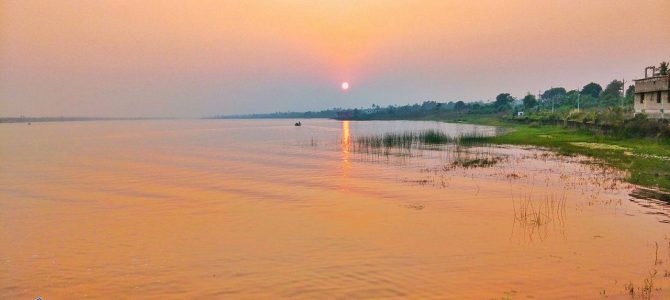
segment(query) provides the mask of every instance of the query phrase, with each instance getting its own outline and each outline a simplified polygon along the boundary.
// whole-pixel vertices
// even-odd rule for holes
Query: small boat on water
[[[301,126],[302,125],[300,121],[294,124],[296,126]]]

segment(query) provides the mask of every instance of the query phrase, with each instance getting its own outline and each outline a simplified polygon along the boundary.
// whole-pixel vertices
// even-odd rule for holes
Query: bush
[[[637,114],[636,116],[625,121],[621,130],[622,134],[627,137],[643,137],[666,138],[670,138],[670,125],[668,120],[660,120],[648,119],[645,114]]]
[[[622,109],[617,107],[613,109],[609,108],[602,112],[598,114],[595,118],[596,123],[600,125],[606,125],[614,127],[621,127],[625,120],[624,113]]]

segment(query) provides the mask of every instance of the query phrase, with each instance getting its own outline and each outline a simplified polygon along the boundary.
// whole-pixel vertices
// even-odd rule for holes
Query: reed
[[[636,288],[631,281],[623,287],[629,295],[633,298],[642,299],[652,299],[652,294],[654,290],[654,281],[657,274],[657,270],[653,269],[649,272],[649,276],[645,278],[642,285]]]
[[[553,195],[546,195],[541,199],[537,199],[533,198],[532,193],[527,194],[521,199],[517,200],[513,199],[514,219],[514,224],[519,224],[525,236],[531,239],[538,237],[541,241],[548,236],[549,230],[549,225],[553,225],[556,228],[562,231],[565,225],[565,218],[567,197],[564,193],[560,196]]]
[[[452,162],[450,166],[453,168],[457,167],[468,168],[489,167],[494,165],[503,160],[503,157],[499,157],[491,156],[493,157],[471,158],[460,158]]]
[[[475,132],[473,133],[463,134],[459,136],[458,141],[460,145],[468,146],[469,145],[481,145],[488,144],[488,139],[489,141],[490,137],[480,133]]]
[[[519,203],[514,206],[515,212],[515,219],[520,222],[528,225],[539,226],[545,225],[555,221],[562,223],[565,215],[566,195],[564,194],[559,197],[552,195],[546,195],[543,200],[537,201],[533,200],[531,195],[527,194]]]
[[[477,132],[464,134],[457,136],[452,136],[447,134],[442,131],[435,129],[427,129],[419,131],[408,131],[397,133],[389,133],[369,135],[358,136],[353,139],[357,148],[410,148],[425,145],[458,144],[480,144],[485,140],[486,136]]]
[[[448,135],[441,131],[433,129],[429,129],[417,133],[417,137],[419,142],[425,144],[431,145],[432,144],[442,144],[453,143],[458,140]]]

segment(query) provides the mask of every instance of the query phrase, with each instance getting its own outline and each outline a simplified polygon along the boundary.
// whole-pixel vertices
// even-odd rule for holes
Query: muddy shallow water
[[[639,196],[646,194],[621,180],[626,174],[582,157],[563,157],[537,148],[445,145],[400,149],[361,149],[354,146],[357,135],[435,128],[456,136],[464,133],[495,134],[494,127],[417,122],[342,122],[327,120],[307,120],[298,128],[289,120],[175,120],[159,121],[87,122],[0,125],[0,269],[0,298],[54,299],[89,298],[322,298],[545,299],[670,297],[670,210],[667,203]]]

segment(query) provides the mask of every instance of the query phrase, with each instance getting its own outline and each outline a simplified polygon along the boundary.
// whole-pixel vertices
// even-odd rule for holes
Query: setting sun
[[[343,82],[341,85],[341,89],[345,91],[349,89],[349,83],[347,82]]]

